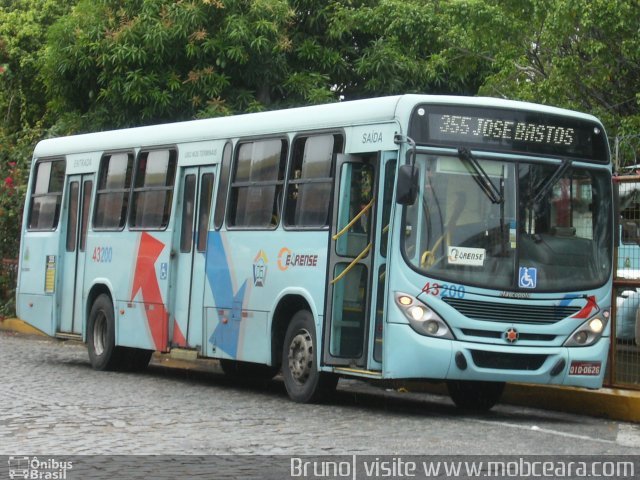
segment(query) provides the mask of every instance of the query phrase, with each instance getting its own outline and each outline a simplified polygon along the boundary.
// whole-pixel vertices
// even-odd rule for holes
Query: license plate
[[[574,361],[571,364],[569,372],[569,375],[594,376],[599,376],[601,369],[601,362]]]

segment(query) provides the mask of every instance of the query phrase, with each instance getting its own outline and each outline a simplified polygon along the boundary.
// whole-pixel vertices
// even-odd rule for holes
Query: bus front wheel
[[[498,403],[504,389],[505,383],[501,382],[472,381],[456,380],[452,380],[447,382],[448,391],[451,398],[457,407],[464,410],[477,411],[477,412],[490,410],[494,405]]]
[[[118,368],[120,363],[121,350],[115,346],[115,326],[113,305],[109,296],[105,294],[100,294],[93,304],[90,312],[87,324],[87,339],[89,356],[92,367],[97,370],[114,370]]]
[[[306,310],[300,310],[293,317],[287,329],[283,348],[282,367],[282,374],[287,392],[290,398],[296,402],[305,403],[318,402],[324,400],[336,387],[338,379],[336,375],[319,371],[317,361],[317,340],[315,332],[315,326],[312,314]]]

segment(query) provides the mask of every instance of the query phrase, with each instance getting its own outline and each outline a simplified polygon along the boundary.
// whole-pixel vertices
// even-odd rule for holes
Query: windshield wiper
[[[489,176],[479,163],[477,159],[473,157],[469,149],[462,147],[458,147],[458,156],[468,169],[472,172],[472,176],[480,188],[490,200],[493,204],[500,204],[504,202],[504,198],[501,189],[495,186],[495,185]]]
[[[535,197],[531,200],[530,205],[537,205],[540,200],[546,196],[549,191],[555,184],[566,172],[570,168],[572,164],[572,160],[565,158],[552,175],[545,180],[542,180],[535,188],[536,193]]]

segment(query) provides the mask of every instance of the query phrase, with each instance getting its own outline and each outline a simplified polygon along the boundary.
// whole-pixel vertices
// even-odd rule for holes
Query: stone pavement
[[[640,391],[605,388],[598,390],[590,390],[568,387],[543,386],[535,385],[508,384],[503,395],[501,402],[511,404],[559,411],[612,419],[616,420],[640,423]],[[166,355],[155,355],[153,361],[167,367],[186,368],[194,370],[207,370],[211,368],[216,368],[216,362],[202,361],[192,362],[174,359]],[[410,391],[440,394],[446,394],[443,385],[417,382],[397,382],[396,388]],[[0,330],[5,330],[34,335],[43,335],[40,331],[17,319],[5,319],[0,321]]]
[[[60,341],[46,337],[21,335],[14,332],[0,332],[0,455],[28,455],[43,458],[53,455],[326,455],[497,455],[636,455],[640,449],[640,425],[503,404],[484,414],[461,413],[446,396],[377,388],[363,382],[342,379],[331,401],[321,405],[308,405],[290,402],[281,381],[253,382],[235,380],[211,371],[164,368],[157,357],[146,372],[95,372],[89,364],[86,347],[77,341]]]

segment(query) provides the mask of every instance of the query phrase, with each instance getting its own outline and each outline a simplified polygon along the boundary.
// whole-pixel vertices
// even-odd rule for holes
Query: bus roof
[[[595,117],[574,111],[530,103],[486,97],[474,97],[409,94],[405,95],[381,97],[231,116],[130,128],[42,140],[35,148],[34,157],[39,158],[95,151],[116,150],[209,140],[274,134],[291,131],[305,131],[389,122],[402,118],[408,118],[415,105],[421,103],[484,106],[510,109],[529,110],[559,115],[566,115],[600,123]]]

